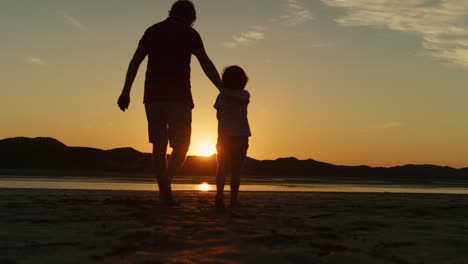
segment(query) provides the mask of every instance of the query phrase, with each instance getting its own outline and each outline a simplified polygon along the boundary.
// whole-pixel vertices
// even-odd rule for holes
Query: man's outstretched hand
[[[120,109],[125,112],[126,108],[127,110],[130,103],[130,98],[129,94],[123,93],[122,93],[119,98],[117,103]]]

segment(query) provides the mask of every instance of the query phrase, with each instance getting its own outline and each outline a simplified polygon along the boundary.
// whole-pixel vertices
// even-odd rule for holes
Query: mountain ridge
[[[151,154],[140,152],[130,147],[118,148],[108,150],[86,147],[77,147],[67,146],[57,139],[45,137],[34,138],[20,137],[0,139],[0,169],[7,169],[32,170],[36,169],[51,170],[101,171],[119,173],[152,173]],[[322,176],[345,177],[349,176],[356,177],[366,176],[377,177],[390,177],[401,178],[414,177],[430,179],[450,177],[460,177],[468,179],[468,168],[462,168],[458,169],[447,166],[441,166],[428,164],[418,165],[412,164],[390,167],[373,167],[365,165],[352,166],[336,165],[311,159],[301,160],[294,157],[279,158],[274,160],[258,160],[247,157],[242,174],[249,176],[278,176],[289,177],[296,176],[307,177]],[[216,175],[216,157],[214,155],[209,157],[193,156],[188,156],[184,165],[180,171],[180,175]]]

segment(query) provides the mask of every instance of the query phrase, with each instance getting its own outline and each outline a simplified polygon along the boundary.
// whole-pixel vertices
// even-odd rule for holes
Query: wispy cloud
[[[461,66],[468,69],[468,1],[452,0],[442,0],[438,1],[430,0],[327,0],[320,0],[324,3],[330,6],[345,8],[349,11],[347,15],[336,19],[337,23],[344,26],[370,26],[387,28],[396,31],[419,33],[422,37],[422,45],[426,50],[429,55]]]
[[[331,43],[321,42],[314,42],[312,43],[307,44],[305,45],[309,48],[324,48],[332,46],[332,44]]]
[[[288,0],[286,6],[285,14],[281,16],[281,19],[285,24],[290,25],[294,25],[301,24],[310,20],[313,20],[314,18],[311,11],[304,7],[303,3],[298,0]]]
[[[36,57],[28,57],[24,59],[25,62],[33,65],[43,66],[47,65],[47,62],[44,60],[40,58]]]
[[[313,20],[314,18],[311,11],[305,7],[300,0],[287,0],[285,6],[283,13],[279,17],[271,19],[267,22],[261,25],[253,26],[248,30],[232,36],[232,40],[223,43],[224,46],[232,48],[238,47],[244,45],[250,45],[254,43],[265,39],[266,33],[265,33],[272,24],[283,24],[292,26],[304,23],[310,20]]]
[[[381,124],[377,125],[377,128],[384,129],[396,128],[404,126],[403,125],[403,123],[399,122],[391,121],[393,122],[388,122]]]
[[[81,31],[87,31],[88,29],[85,25],[76,18],[68,13],[62,10],[58,10],[57,13],[62,17],[71,25],[77,29]]]
[[[233,36],[231,41],[227,42],[224,43],[224,46],[233,48],[242,45],[249,45],[253,43],[253,42],[260,41],[265,39],[265,35],[264,31],[266,28],[262,26],[255,26],[257,27],[252,27],[251,30],[244,32],[240,32],[242,33]]]

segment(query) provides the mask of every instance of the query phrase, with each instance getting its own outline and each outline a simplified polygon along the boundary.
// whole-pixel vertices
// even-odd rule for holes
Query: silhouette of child
[[[222,78],[223,88],[217,98],[214,107],[217,111],[218,126],[217,155],[217,174],[216,178],[217,190],[215,202],[215,206],[219,208],[224,208],[224,187],[227,175],[231,174],[230,188],[231,186],[231,206],[237,206],[237,200],[240,181],[240,172],[246,157],[248,147],[248,143],[251,133],[247,117],[247,107],[249,103],[250,95],[248,91],[244,90],[247,84],[248,78],[243,69],[238,66],[229,66],[223,70]]]

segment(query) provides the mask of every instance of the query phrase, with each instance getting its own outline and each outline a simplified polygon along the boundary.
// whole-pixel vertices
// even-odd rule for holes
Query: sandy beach
[[[0,264],[24,263],[260,263],[468,263],[468,195],[365,193],[295,193],[241,192],[242,206],[233,210],[228,207],[223,213],[212,209],[214,192],[175,192],[181,204],[174,208],[165,208],[158,205],[155,192],[139,191],[38,190],[19,189],[0,189]]]

